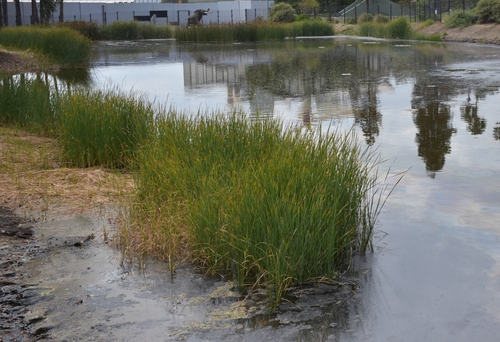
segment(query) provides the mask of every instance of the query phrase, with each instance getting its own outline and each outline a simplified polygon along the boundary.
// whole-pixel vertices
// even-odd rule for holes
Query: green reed
[[[13,76],[5,78],[0,82],[0,123],[14,124],[40,134],[58,138],[63,152],[63,159],[71,165],[79,167],[102,166],[117,168],[133,168],[136,155],[154,130],[154,117],[156,110],[152,104],[136,94],[123,94],[115,89],[93,91],[86,89],[57,88],[50,80],[40,74],[37,78],[27,79],[22,76]]]
[[[30,50],[47,55],[57,63],[65,65],[76,65],[88,63],[92,48],[91,41],[76,31],[65,27],[58,27],[50,26],[46,27],[34,26],[13,27],[2,28],[0,36],[0,45],[26,50]]]
[[[175,38],[180,41],[211,42],[219,42],[238,41],[243,42],[248,41],[252,42],[270,40],[282,40],[288,37],[305,36],[322,36],[334,34],[333,26],[329,23],[318,21],[303,21],[290,24],[269,23],[267,22],[245,23],[226,25],[207,25],[195,27],[179,27],[175,32]]]
[[[153,119],[155,112],[153,105],[135,94],[122,94],[115,90],[99,90],[77,89],[58,96],[56,110],[59,138],[63,151],[65,160],[78,167],[87,167],[99,165],[115,168],[131,168],[141,147],[148,138],[153,128]]]
[[[44,79],[38,74],[36,78],[27,78],[23,75],[11,76],[5,77],[0,80],[0,123],[9,124],[14,124],[27,130],[41,134],[50,134],[54,129],[54,119],[51,93]]]
[[[380,198],[370,197],[376,185],[378,159],[368,151],[361,149],[352,133],[321,134],[320,131],[304,132],[297,128],[288,128],[276,120],[250,122],[247,118],[237,114],[226,116],[214,114],[192,118],[172,112],[157,121],[158,135],[141,153],[137,180],[139,201],[134,210],[136,236],[146,237],[146,241],[139,239],[153,255],[167,253],[163,257],[172,261],[179,251],[169,250],[165,245],[180,247],[187,243],[190,247],[191,256],[211,274],[231,273],[241,287],[263,285],[268,288],[272,306],[277,305],[290,285],[304,283],[322,278],[333,279],[346,267],[354,250],[364,252],[368,246],[376,216],[380,210]],[[154,246],[156,237],[167,234],[160,245]],[[148,218],[144,225],[140,218]]]
[[[159,26],[148,24],[142,24],[135,21],[116,21],[110,25],[106,25],[100,28],[99,31],[100,39],[107,40],[125,40],[148,39],[155,39],[172,38],[172,30],[167,26]]]
[[[286,126],[277,119],[251,119],[240,113],[227,114],[215,113],[194,116],[156,107],[136,94],[124,94],[112,89],[99,91],[69,88],[56,90],[41,78],[27,82],[3,81],[0,85],[0,118],[6,122],[18,120],[47,120],[63,151],[63,159],[76,166],[85,167],[99,165],[132,169],[136,177],[137,197],[127,210],[127,215],[119,234],[124,253],[142,260],[150,256],[169,261],[171,273],[181,260],[192,260],[203,267],[210,274],[225,274],[234,277],[241,288],[266,286],[271,306],[276,307],[290,286],[320,280],[333,280],[347,267],[354,252],[364,252],[369,248],[374,225],[385,200],[386,189],[379,190],[378,166],[381,160],[371,150],[362,148],[353,132],[310,130]],[[32,108],[41,107],[40,113],[23,117],[24,109],[12,114],[20,103],[13,100],[13,94],[20,94],[21,99],[33,98]]]
[[[382,38],[397,39],[411,39],[413,35],[411,28],[406,18],[402,17],[401,18],[395,19],[385,23],[366,22],[359,24],[358,31],[358,35],[362,36],[366,36]]]
[[[293,23],[293,37],[300,36],[330,36],[335,34],[334,30],[333,25],[327,22],[320,20],[307,20]]]

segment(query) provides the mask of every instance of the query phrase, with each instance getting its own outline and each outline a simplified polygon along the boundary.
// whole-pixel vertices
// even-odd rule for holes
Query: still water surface
[[[318,306],[317,316],[301,319],[307,323],[302,329],[259,323],[260,328],[246,329],[244,334],[200,333],[191,340],[206,340],[401,341],[499,341],[500,331],[500,48],[492,46],[372,40],[336,37],[260,44],[179,44],[173,41],[111,42],[100,44],[91,77],[92,86],[98,88],[117,85],[124,90],[145,93],[151,100],[193,113],[200,112],[242,110],[253,116],[278,116],[291,123],[307,127],[319,125],[325,128],[332,124],[347,129],[354,128],[363,144],[377,148],[392,173],[409,170],[385,205],[374,240],[375,251],[359,263],[364,270],[356,292],[347,304]]]

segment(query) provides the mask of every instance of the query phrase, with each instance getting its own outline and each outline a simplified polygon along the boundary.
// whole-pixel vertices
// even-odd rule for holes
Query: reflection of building
[[[236,110],[240,109],[239,105],[243,102],[242,95],[245,97],[244,100],[248,100],[252,114],[269,115],[274,115],[274,97],[271,92],[263,89],[258,89],[250,94],[241,90],[246,88],[245,73],[245,64],[218,64],[200,63],[194,62],[183,62],[184,85],[188,90],[202,86],[217,85],[222,85],[227,87],[227,103],[232,109]]]
[[[244,80],[244,68],[242,72],[239,65],[226,65],[222,66],[205,63],[189,62],[183,62],[184,86],[191,87],[202,85],[208,85],[217,83],[230,85],[241,84],[243,78]]]

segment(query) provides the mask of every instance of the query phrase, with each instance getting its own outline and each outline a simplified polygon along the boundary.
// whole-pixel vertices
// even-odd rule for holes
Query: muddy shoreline
[[[34,305],[44,301],[50,301],[54,297],[50,295],[40,295],[43,291],[38,282],[29,282],[33,275],[29,267],[26,267],[32,260],[46,256],[47,252],[54,248],[76,248],[81,247],[93,240],[95,235],[79,236],[61,239],[57,237],[50,237],[44,241],[39,236],[35,236],[34,229],[35,222],[16,215],[12,210],[0,206],[0,322],[0,342],[14,342],[23,341],[27,342],[47,339],[52,326],[43,323],[46,318],[45,313],[36,313],[31,310]]]
[[[165,263],[149,260],[145,270],[120,262],[120,252],[105,243],[100,230],[104,221],[93,214],[77,214],[64,217],[56,216],[34,222],[25,220],[6,208],[0,208],[0,219],[13,235],[22,230],[22,237],[0,235],[2,261],[0,280],[1,342],[62,341],[202,341],[296,341],[300,340],[319,341],[348,332],[352,309],[359,300],[356,284],[360,274],[346,274],[343,284],[317,284],[290,289],[289,295],[276,312],[269,313],[267,295],[264,288],[245,297],[235,289],[235,284],[227,280],[207,278],[193,266],[180,267],[172,278]]]
[[[6,342],[11,341],[34,341],[44,337],[48,329],[42,328],[32,331],[33,324],[42,320],[44,317],[37,317],[27,318],[30,306],[42,299],[36,289],[36,284],[23,283],[26,276],[25,263],[35,257],[40,256],[43,252],[33,238],[33,223],[19,217],[7,208],[0,207],[0,260],[0,286],[0,322],[0,341]]]

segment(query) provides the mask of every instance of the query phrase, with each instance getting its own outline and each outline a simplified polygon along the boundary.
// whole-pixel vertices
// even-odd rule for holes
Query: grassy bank
[[[209,42],[249,41],[280,40],[284,39],[288,37],[293,38],[299,36],[325,36],[334,35],[333,25],[327,22],[316,20],[309,20],[287,24],[282,24],[267,22],[260,22],[216,25],[206,25],[194,27],[177,27],[173,29],[168,26],[159,26],[147,24],[142,24],[134,21],[124,22],[115,22],[110,25],[100,27],[95,23],[77,22],[69,22],[60,25],[74,29],[93,40],[121,40],[173,38],[180,41]]]
[[[25,128],[58,139],[61,164],[85,167],[100,165],[133,171],[136,191],[127,208],[128,215],[118,235],[124,254],[144,260],[147,255],[168,261],[172,272],[180,261],[187,260],[198,264],[211,274],[224,274],[237,280],[241,288],[266,287],[272,307],[278,305],[289,286],[322,280],[333,280],[347,267],[353,252],[364,252],[369,246],[374,223],[383,203],[377,191],[379,161],[376,155],[361,147],[352,133],[308,131],[286,126],[274,119],[251,121],[241,113],[192,115],[157,108],[139,96],[121,93],[113,89],[98,92],[72,89],[56,89],[42,77],[32,79],[9,77],[0,82],[0,122]],[[22,107],[16,98],[32,98],[30,107]]]
[[[45,55],[55,63],[65,66],[74,66],[88,63],[92,47],[90,40],[72,29],[66,28],[60,28],[52,26],[46,27],[25,26],[23,27],[6,27],[1,29],[0,40],[0,45],[9,48],[24,50],[30,50]]]
[[[386,22],[378,22],[372,21],[359,23],[357,29],[357,35],[361,36],[392,39],[403,39],[408,40],[412,39],[417,40],[422,40],[441,41],[441,36],[426,36],[421,34],[415,33],[412,29],[410,24],[406,18],[402,17]]]

